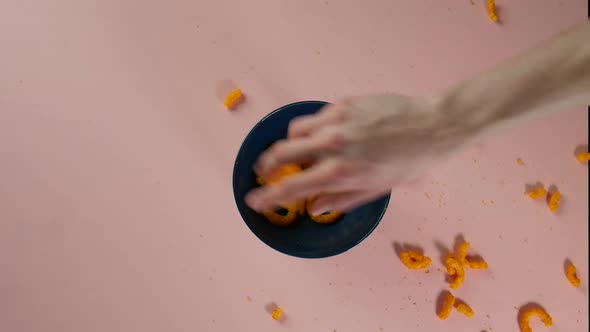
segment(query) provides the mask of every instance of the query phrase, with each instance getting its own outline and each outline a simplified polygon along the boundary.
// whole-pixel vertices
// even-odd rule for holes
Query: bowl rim
[[[367,238],[377,228],[384,216],[388,208],[391,196],[391,191],[387,194],[380,197],[379,199],[386,199],[383,207],[375,223],[363,236],[359,238],[350,245],[327,251],[321,255],[314,255],[302,254],[295,251],[285,250],[278,248],[267,241],[263,237],[259,236],[247,219],[246,213],[238,206],[238,199],[236,191],[237,185],[237,176],[236,171],[245,144],[259,126],[269,118],[275,114],[282,111],[287,108],[302,104],[322,104],[322,107],[329,104],[328,102],[316,100],[308,100],[290,103],[282,106],[269,113],[258,121],[250,130],[241,143],[235,158],[232,174],[232,190],[234,198],[234,203],[243,221],[251,232],[257,238],[267,246],[281,253],[292,257],[308,259],[318,259],[332,257],[343,253],[355,247]]]

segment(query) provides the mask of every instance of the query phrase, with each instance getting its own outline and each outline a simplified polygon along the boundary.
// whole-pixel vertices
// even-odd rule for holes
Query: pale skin
[[[311,167],[274,185],[254,189],[246,197],[247,204],[255,210],[262,211],[278,207],[283,202],[293,202],[321,193],[313,207],[315,214],[333,210],[347,211],[377,198],[395,187],[406,186],[426,174],[432,166],[451,157],[462,148],[473,143],[483,135],[492,135],[505,126],[513,126],[529,118],[590,104],[590,22],[586,22],[553,38],[548,41],[432,97],[413,97],[397,95],[381,95],[349,98],[326,107],[314,115],[296,118],[289,125],[288,138],[276,143],[260,156],[255,166],[255,173],[264,176],[270,174],[279,166],[286,163],[314,163]]]

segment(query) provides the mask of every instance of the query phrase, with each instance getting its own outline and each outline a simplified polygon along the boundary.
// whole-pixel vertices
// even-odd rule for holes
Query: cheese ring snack
[[[317,223],[324,224],[329,224],[333,223],[339,219],[343,214],[338,211],[331,211],[323,213],[318,215],[313,215],[312,210],[313,204],[318,197],[312,197],[307,200],[306,204],[306,208],[307,212],[311,219]]]
[[[449,292],[444,292],[439,296],[443,297],[442,302],[440,308],[437,313],[438,317],[442,320],[443,320],[447,319],[452,311],[455,301],[455,297]]]
[[[486,6],[489,18],[496,23],[498,20],[497,12],[496,11],[495,0],[487,0],[487,4]]]
[[[243,101],[244,97],[242,92],[240,89],[236,89],[227,94],[224,101],[224,105],[227,109],[232,110],[234,109]]]
[[[449,254],[445,260],[445,264],[448,273],[451,278],[450,288],[455,289],[461,286],[464,281],[465,275],[464,269],[462,265],[450,254]]]
[[[577,161],[581,163],[588,162],[590,159],[590,153],[588,152],[582,152],[576,155],[576,157]]]
[[[576,272],[576,268],[572,263],[568,263],[566,266],[565,271],[566,277],[571,284],[575,287],[578,288],[580,285],[581,281],[577,275]]]
[[[555,191],[555,192],[548,194],[548,206],[549,210],[553,212],[557,211],[561,199],[561,195],[560,191]]]
[[[467,303],[459,302],[456,306],[456,310],[461,313],[468,317],[471,317],[475,314],[474,313],[473,309],[466,304]]]
[[[282,209],[287,211],[284,213],[279,213],[276,211],[266,211],[262,213],[270,222],[276,225],[283,226],[289,225],[295,221],[298,215],[303,215],[305,208],[305,202],[289,203],[282,205]],[[278,168],[272,175],[267,178],[265,178],[258,176],[256,179],[257,183],[261,185],[276,185],[283,179],[298,173],[302,171],[301,167],[296,164],[285,164]]]
[[[533,317],[539,317],[545,326],[549,327],[553,325],[552,319],[550,315],[543,309],[539,307],[531,307],[531,308],[524,310],[521,315],[519,321],[519,325],[521,332],[532,332],[532,329],[529,324],[529,320]]]
[[[400,259],[404,265],[410,269],[418,270],[419,269],[425,269],[431,264],[432,260],[427,256],[425,256],[417,251],[409,250],[400,252]]]
[[[543,197],[547,194],[547,190],[545,188],[541,187],[536,187],[538,188],[535,188],[527,190],[526,195],[530,197],[532,199],[539,199]]]

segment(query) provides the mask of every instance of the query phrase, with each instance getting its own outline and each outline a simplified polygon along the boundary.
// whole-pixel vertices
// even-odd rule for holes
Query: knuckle
[[[270,149],[270,153],[273,157],[278,159],[279,158],[284,155],[288,148],[286,145],[286,141],[279,141],[275,143],[274,143]]]
[[[299,132],[303,127],[305,123],[305,118],[298,118],[294,119],[289,123],[288,130],[289,133],[292,134]]]
[[[282,200],[285,199],[289,198],[293,193],[293,187],[288,184],[289,183],[285,183],[281,184],[277,184],[275,189],[273,193],[274,199]]]
[[[341,131],[337,130],[329,130],[326,134],[326,142],[327,148],[334,149],[339,149],[346,145],[347,141],[346,137]]]
[[[351,168],[349,164],[342,160],[337,160],[331,165],[330,169],[330,173],[332,178],[342,178],[348,176],[351,172]]]

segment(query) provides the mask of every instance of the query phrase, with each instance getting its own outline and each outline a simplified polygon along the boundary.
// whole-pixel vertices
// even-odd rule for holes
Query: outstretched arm
[[[513,125],[529,117],[578,106],[590,104],[590,21],[558,36],[547,42],[472,78],[433,98],[422,98],[393,95],[372,96],[352,98],[327,107],[315,115],[294,119],[290,125],[288,138],[275,144],[261,155],[254,170],[261,175],[268,175],[281,164],[313,162],[313,166],[275,185],[254,189],[245,199],[253,209],[260,211],[273,208],[284,202],[296,201],[321,193],[314,206],[315,213],[331,210],[348,210],[376,198],[396,186],[403,185],[425,174],[431,167],[483,134],[492,133],[501,126]]]

